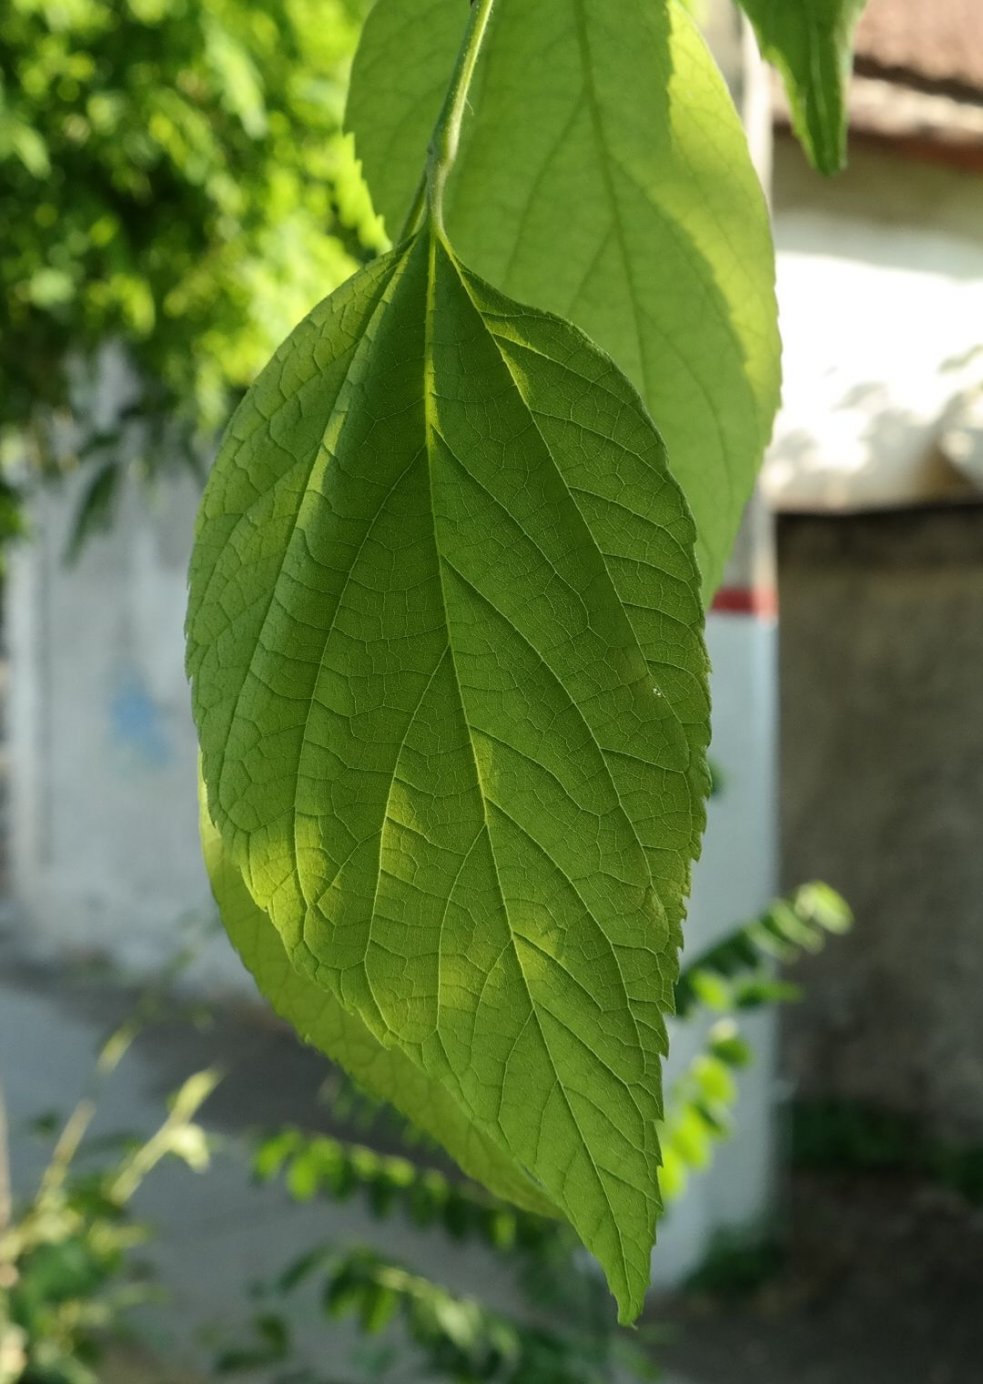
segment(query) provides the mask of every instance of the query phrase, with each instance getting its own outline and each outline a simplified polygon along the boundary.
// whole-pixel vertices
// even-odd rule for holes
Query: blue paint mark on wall
[[[174,757],[166,728],[164,714],[149,692],[140,670],[132,665],[124,669],[117,677],[110,701],[110,718],[112,739],[115,743],[135,756],[143,767],[155,769],[166,767]]]

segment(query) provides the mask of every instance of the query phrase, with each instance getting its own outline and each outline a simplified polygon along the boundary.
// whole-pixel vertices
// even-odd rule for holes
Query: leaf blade
[[[602,1262],[626,1319],[641,1310],[657,1211],[661,1067],[689,869],[702,832],[708,710],[692,520],[667,468],[663,444],[626,379],[570,324],[515,304],[461,267],[440,237],[426,231],[340,289],[285,343],[233,423],[204,498],[191,580],[189,660],[211,815],[250,893],[278,930],[293,967],[451,1095],[485,1135],[556,1205]]]

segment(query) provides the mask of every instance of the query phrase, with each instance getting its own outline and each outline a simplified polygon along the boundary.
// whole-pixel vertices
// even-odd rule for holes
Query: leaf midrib
[[[459,672],[457,667],[450,633],[451,625],[443,571],[444,560],[434,524],[433,539],[438,562],[439,582],[452,669],[462,721],[466,728],[472,766],[481,804],[484,831],[488,844],[498,894],[505,920],[508,941],[513,953],[529,1006],[529,1015],[535,1023],[545,1052],[549,1058],[557,1089],[560,1093],[607,1208],[610,1225],[614,1228],[618,1242],[624,1287],[630,1292],[632,1279],[628,1266],[627,1252],[619,1221],[611,1201],[601,1170],[594,1157],[572,1104],[547,1037],[518,946],[518,938],[509,919],[509,908],[497,861],[495,844],[488,813],[488,804],[499,807],[487,793],[473,742],[473,730],[467,712]],[[425,333],[425,421],[427,432],[427,454],[429,458],[433,449],[433,439],[440,436],[434,415],[431,400],[436,398],[433,352],[433,324],[435,313],[436,258],[438,247],[438,233],[431,229],[430,236]],[[507,362],[502,356],[495,337],[485,322],[483,314],[471,295],[464,275],[458,273],[456,262],[450,249],[444,246],[448,260],[470,300],[475,313],[525,404],[524,397],[519,390]],[[628,821],[650,878],[647,856],[637,836],[634,826],[621,806],[622,813]],[[431,514],[435,520],[436,513],[432,484],[432,466],[428,463],[428,476],[431,498]],[[566,1196],[558,1190],[557,1195],[567,1207],[575,1224],[579,1217],[578,1211],[569,1207]],[[534,417],[529,409],[530,420],[547,454],[551,455],[548,446],[540,433]],[[634,1024],[635,1020],[630,1001],[625,988],[625,1007]],[[619,1082],[631,1096],[630,1088],[620,1078]],[[619,963],[617,968],[623,987],[624,979]],[[612,781],[616,796],[620,806],[620,797]],[[562,874],[555,862],[550,858],[553,866]],[[604,750],[597,746],[603,760]],[[536,842],[537,847],[546,853],[541,844]],[[641,1118],[643,1113],[634,1105]],[[503,1139],[509,1140],[502,1129]],[[593,917],[593,910],[586,910]],[[554,964],[562,964],[554,958]],[[640,655],[647,666],[640,649]]]

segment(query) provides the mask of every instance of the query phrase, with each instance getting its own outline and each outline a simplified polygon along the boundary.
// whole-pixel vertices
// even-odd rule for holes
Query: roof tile
[[[919,81],[946,86],[976,90],[983,96],[983,0],[871,0],[858,26],[857,55],[861,70],[905,74]]]

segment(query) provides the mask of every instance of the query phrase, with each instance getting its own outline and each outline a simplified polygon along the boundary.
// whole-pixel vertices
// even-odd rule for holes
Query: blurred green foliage
[[[764,913],[733,930],[686,964],[675,987],[675,1009],[677,1017],[684,1020],[698,1005],[720,1014],[799,999],[799,990],[774,972],[777,965],[788,965],[804,955],[821,951],[828,937],[846,934],[853,925],[853,914],[843,898],[826,884],[815,882],[800,886],[786,897],[776,899]]]
[[[91,464],[90,519],[108,517],[121,453],[140,463],[197,462],[270,352],[311,306],[345,278],[382,239],[348,141],[339,128],[349,62],[366,0],[33,0],[7,0],[0,30],[0,201],[5,213],[0,245],[0,432],[1,453],[49,471],[85,460]],[[122,447],[120,428],[90,416],[91,384],[106,342],[122,347],[129,383],[124,422],[137,426],[137,446]]]
[[[133,1218],[129,1203],[148,1175],[165,1159],[177,1158],[198,1172],[209,1165],[208,1139],[194,1117],[217,1083],[217,1074],[205,1070],[189,1078],[171,1100],[169,1111],[159,1128],[146,1139],[121,1140],[114,1156],[92,1171],[79,1166],[79,1156],[91,1151],[84,1144],[96,1109],[96,1093],[103,1079],[113,1072],[137,1030],[127,1025],[111,1036],[101,1051],[90,1094],[81,1100],[61,1130],[36,1192],[25,1205],[12,1206],[0,1195],[0,1384],[97,1384],[102,1377],[100,1363],[108,1346],[125,1338],[125,1314],[150,1295],[146,1271],[134,1254],[148,1238],[148,1229]],[[0,1194],[6,1182],[6,1152],[0,1128]]]
[[[983,1207],[983,1144],[960,1143],[934,1136],[917,1117],[888,1109],[880,1109],[858,1102],[839,1100],[797,1100],[790,1109],[791,1157],[795,1167],[821,1172],[868,1174],[914,1178],[951,1191],[972,1207]]]

